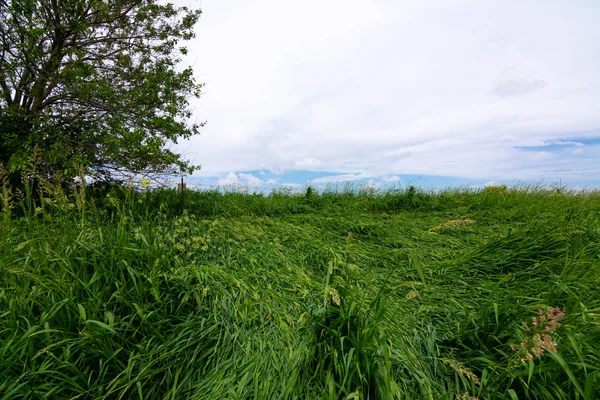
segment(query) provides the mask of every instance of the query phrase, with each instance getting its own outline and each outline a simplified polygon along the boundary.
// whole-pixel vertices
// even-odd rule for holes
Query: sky
[[[175,0],[204,10],[192,42],[187,43],[190,52],[184,63],[192,65],[198,80],[206,84],[202,98],[191,101],[194,122],[207,122],[200,135],[178,145],[178,150],[202,169],[186,180],[199,185],[246,185],[250,187],[303,186],[345,182],[366,183],[370,185],[477,186],[519,182],[558,183],[576,188],[600,188],[600,23],[600,1],[554,1],[370,0]]]

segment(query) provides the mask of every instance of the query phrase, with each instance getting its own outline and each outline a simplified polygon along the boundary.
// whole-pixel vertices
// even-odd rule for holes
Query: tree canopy
[[[187,122],[191,116],[188,98],[200,96],[202,84],[196,82],[192,69],[180,67],[181,58],[187,51],[181,43],[194,37],[193,29],[202,11],[151,0],[0,0],[0,160],[10,171],[18,172],[29,162],[33,153],[37,151],[40,162],[48,173],[59,172],[65,176],[74,175],[75,165],[84,165],[89,172],[104,176],[114,176],[115,172],[151,173],[190,173],[196,168],[168,147],[180,140],[197,134],[201,124]]]

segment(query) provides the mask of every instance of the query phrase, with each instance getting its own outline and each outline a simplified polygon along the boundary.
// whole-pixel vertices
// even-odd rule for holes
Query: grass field
[[[144,193],[122,190],[94,202],[80,190],[71,199],[47,189],[42,203],[35,203],[31,194],[17,198],[4,191],[0,249],[0,399],[600,399],[600,194],[526,188],[500,188],[451,190],[435,193],[412,189],[381,192],[355,190],[258,195],[236,193],[155,191]]]

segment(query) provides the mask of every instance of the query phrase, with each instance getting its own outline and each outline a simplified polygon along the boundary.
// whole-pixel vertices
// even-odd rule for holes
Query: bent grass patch
[[[32,202],[4,199],[0,255],[0,399],[130,399],[493,399],[516,398],[545,399],[594,399],[600,397],[600,215],[600,195],[508,189],[430,193],[414,189],[394,192],[315,192],[296,196],[277,193],[267,196],[188,191],[183,206],[176,191],[117,192],[107,199],[70,198],[73,208],[47,201],[41,214]]]

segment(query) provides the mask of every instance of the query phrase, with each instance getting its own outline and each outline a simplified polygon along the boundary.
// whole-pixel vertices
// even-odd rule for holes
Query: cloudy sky
[[[480,185],[490,182],[558,182],[575,187],[600,187],[600,26],[600,1],[554,1],[370,0],[185,0],[204,11],[186,62],[192,64],[199,80],[206,83],[204,97],[192,103],[196,121],[208,121],[200,136],[179,145],[180,151],[203,168],[188,179],[199,184],[246,184],[252,187],[349,181],[379,185],[412,183],[441,186]]]

